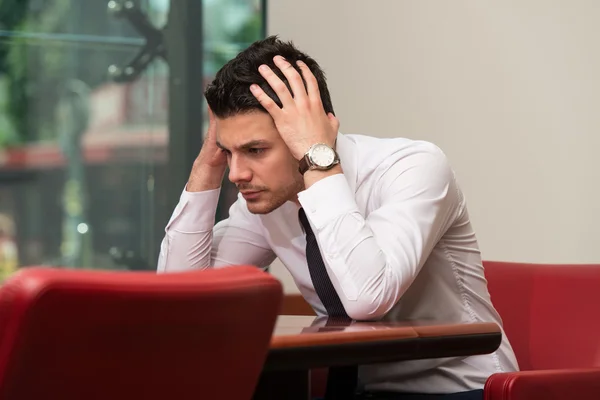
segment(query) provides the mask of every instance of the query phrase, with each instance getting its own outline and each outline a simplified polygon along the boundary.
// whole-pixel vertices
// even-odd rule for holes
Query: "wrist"
[[[301,145],[296,147],[296,149],[292,151],[292,154],[297,160],[301,160],[309,151],[313,145],[318,144],[324,144],[334,149],[335,149],[335,142],[336,144],[335,138],[333,141],[329,139],[325,138],[313,138],[315,139],[308,140]]]
[[[198,192],[217,189],[221,187],[225,172],[226,166],[213,167],[205,164],[194,165],[186,187],[187,192]]]
[[[303,158],[299,160],[299,172],[304,175],[307,171],[312,170],[328,171],[330,170],[340,163],[340,158],[333,146],[331,146],[325,143],[314,143],[309,149]]]
[[[328,177],[338,174],[343,174],[342,166],[338,164],[328,170],[309,170],[303,175],[304,179],[305,187],[307,189],[314,184],[319,181]]]

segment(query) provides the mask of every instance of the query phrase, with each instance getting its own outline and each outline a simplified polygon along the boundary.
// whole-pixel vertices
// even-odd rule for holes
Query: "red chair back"
[[[550,265],[485,261],[484,267],[492,302],[502,317],[505,331],[516,354],[521,370],[534,370],[564,368],[579,368],[600,366],[600,265]]]
[[[25,268],[13,275],[0,289],[0,398],[12,400],[54,398],[63,400],[98,399],[247,399],[251,398],[265,359],[282,297],[282,287],[275,278],[253,267],[240,266],[212,270],[158,275],[152,272],[117,272],[83,271],[43,268]]]

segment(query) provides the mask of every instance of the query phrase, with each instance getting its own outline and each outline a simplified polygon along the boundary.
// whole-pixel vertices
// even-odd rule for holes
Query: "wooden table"
[[[309,399],[309,371],[314,368],[355,365],[433,358],[473,355],[491,353],[499,347],[501,340],[501,330],[495,323],[444,324],[421,321],[391,322],[365,322],[347,321],[335,322],[308,316],[279,316],[265,365],[254,399]]]

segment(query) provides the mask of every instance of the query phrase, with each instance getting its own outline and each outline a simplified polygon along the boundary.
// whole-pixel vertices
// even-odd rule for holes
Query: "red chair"
[[[486,261],[484,265],[492,302],[502,317],[505,331],[517,356],[521,372],[493,374],[485,384],[485,400],[513,400],[534,399],[553,400],[573,398],[580,400],[600,400],[600,265],[548,265],[498,262]]]
[[[148,399],[251,399],[268,350],[270,340],[283,295],[281,285],[275,278],[253,267],[240,266],[213,270],[158,275],[150,272],[109,272],[38,268],[24,268],[8,279],[0,289],[0,399],[20,400],[43,399],[77,400],[86,399]]]

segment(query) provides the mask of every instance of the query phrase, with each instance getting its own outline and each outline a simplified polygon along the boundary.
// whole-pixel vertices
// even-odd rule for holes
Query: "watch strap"
[[[310,156],[308,151],[301,160],[300,158],[299,165],[299,170],[300,174],[304,175],[308,170],[313,169],[310,167],[313,167],[313,163],[310,160]],[[340,163],[340,161],[338,153],[334,150],[335,157],[334,160],[331,165],[330,165],[326,168],[317,168],[315,169],[324,170],[328,170],[332,168],[336,165]]]
[[[300,174],[304,175],[309,169],[310,168],[309,155],[310,154],[306,153],[299,162],[299,170]]]

